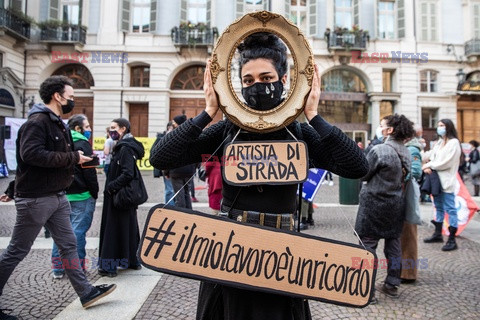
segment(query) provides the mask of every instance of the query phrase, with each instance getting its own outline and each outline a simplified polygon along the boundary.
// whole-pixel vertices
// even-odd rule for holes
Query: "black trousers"
[[[400,237],[396,238],[385,239],[384,252],[385,256],[387,260],[387,276],[384,282],[391,285],[396,286],[400,285],[401,281],[400,277],[401,273],[402,260],[401,243]],[[368,237],[361,237],[362,242],[366,247],[371,249],[376,252],[377,247],[380,240],[381,239],[377,239]],[[378,268],[382,268],[385,264],[384,261],[379,261]]]

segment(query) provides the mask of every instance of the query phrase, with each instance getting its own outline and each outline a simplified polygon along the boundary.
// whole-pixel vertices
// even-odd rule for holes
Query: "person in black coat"
[[[211,154],[230,137],[230,142],[239,129],[229,120],[223,120],[203,130],[215,116],[219,108],[217,97],[212,84],[209,60],[204,77],[204,89],[207,109],[193,119],[187,120],[152,147],[150,161],[154,167],[167,169],[202,161],[202,155]],[[312,89],[305,106],[305,115],[310,124],[294,122],[288,126],[288,130],[294,133],[299,140],[304,140],[308,147],[308,154],[315,167],[322,168],[348,178],[360,178],[368,172],[368,163],[359,147],[339,129],[326,122],[317,112],[320,95],[320,78],[318,67],[315,66]],[[201,282],[197,310],[197,319],[272,319],[283,320],[311,318],[307,300],[283,295],[240,289],[208,282]],[[280,104],[287,77],[287,56],[286,47],[277,36],[269,33],[257,33],[249,36],[240,47],[240,72],[243,86],[242,93],[251,108],[269,110]],[[233,186],[223,179],[221,214],[227,215],[231,219],[236,219],[241,211],[260,212],[281,218],[282,222],[275,227],[288,230],[292,229],[292,213],[296,211],[297,184],[281,185]],[[274,132],[261,134],[241,131],[235,141],[280,140],[294,140],[286,129],[282,128]],[[267,86],[276,89],[265,94]],[[218,152],[214,155],[220,159],[222,155]]]
[[[144,157],[144,148],[141,142],[135,139],[130,132],[130,124],[128,120],[121,118],[113,120],[110,127],[110,135],[112,139],[118,141],[114,148],[111,162],[105,186],[104,200],[100,233],[99,262],[99,275],[113,277],[117,275],[117,267],[139,270],[141,267],[136,255],[140,238],[136,207],[128,208],[118,208],[113,205],[113,195],[132,180],[134,176],[136,168],[136,161]]]

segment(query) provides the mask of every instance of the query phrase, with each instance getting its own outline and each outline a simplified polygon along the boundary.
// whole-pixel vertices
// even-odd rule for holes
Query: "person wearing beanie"
[[[182,114],[182,115],[175,116],[173,119],[173,123],[172,123],[174,128],[178,127],[179,126],[187,120],[187,119],[186,115]]]
[[[173,191],[176,195],[174,201],[175,206],[182,208],[192,209],[192,205],[191,190],[195,186],[192,186],[193,179],[190,178],[195,174],[196,168],[196,164],[190,164],[180,167],[175,167],[168,170],[163,170],[163,173],[166,178],[170,180],[173,187]],[[187,116],[183,114],[174,117],[172,123],[174,130],[187,121]]]

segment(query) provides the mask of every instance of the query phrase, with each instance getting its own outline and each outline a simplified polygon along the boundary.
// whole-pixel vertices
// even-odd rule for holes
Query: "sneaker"
[[[387,283],[384,283],[380,290],[385,294],[390,297],[393,298],[397,298],[399,294],[398,293],[398,288],[395,286],[391,285]]]
[[[64,272],[61,272],[53,271],[52,276],[53,274],[53,279],[62,279],[64,276]]]
[[[0,320],[17,320],[18,318],[14,316],[6,314],[6,313],[3,312],[5,311],[9,311],[7,312],[13,311],[10,309],[0,309]]]
[[[195,197],[191,197],[191,201],[195,203],[199,202],[197,198]]]
[[[374,295],[369,301],[369,305],[374,305],[378,304],[378,300]]]
[[[88,295],[80,299],[81,302],[83,307],[86,308],[90,307],[91,305],[100,299],[104,297],[112,292],[116,289],[116,285],[112,284],[108,285],[104,284],[105,285],[94,286],[91,291]]]
[[[333,186],[334,184],[333,180],[332,182],[331,180],[329,183],[329,186]]]

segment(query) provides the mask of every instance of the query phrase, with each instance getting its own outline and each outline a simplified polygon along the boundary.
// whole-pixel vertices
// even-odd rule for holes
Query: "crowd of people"
[[[388,261],[388,272],[380,291],[393,298],[397,297],[400,284],[416,282],[417,274],[415,265],[407,268],[397,261],[416,261],[418,257],[417,226],[409,217],[417,214],[420,197],[420,185],[432,195],[436,211],[433,234],[424,243],[443,242],[442,229],[445,212],[448,213],[449,235],[442,251],[457,250],[456,235],[458,224],[455,196],[456,175],[461,164],[461,147],[453,122],[446,118],[437,123],[438,140],[430,151],[426,151],[421,129],[403,115],[394,114],[383,118],[376,132],[376,139],[365,149],[350,139],[339,129],[325,121],[318,113],[320,94],[320,75],[316,65],[310,94],[303,109],[308,123],[293,122],[285,128],[273,132],[262,134],[245,131],[227,119],[207,127],[220,108],[213,88],[209,60],[204,76],[205,110],[194,118],[189,119],[184,115],[176,115],[168,125],[165,132],[159,134],[151,150],[150,162],[156,169],[154,176],[162,176],[165,187],[165,204],[190,209],[195,201],[193,178],[199,169],[203,170],[208,187],[209,206],[212,214],[247,223],[260,224],[260,215],[265,216],[264,225],[279,230],[293,230],[293,217],[298,205],[297,184],[237,186],[226,183],[222,175],[222,164],[217,161],[202,162],[202,155],[209,154],[220,160],[219,145],[233,141],[234,133],[236,141],[277,140],[303,140],[308,147],[309,162],[315,167],[328,170],[328,184],[333,185],[332,173],[347,178],[363,180],[355,228],[360,244],[370,251],[375,251],[381,238],[385,241],[384,253]],[[35,105],[30,112],[27,121],[18,131],[16,177],[0,201],[15,200],[17,219],[9,246],[0,257],[0,295],[13,270],[28,253],[39,231],[46,225],[53,239],[52,260],[53,279],[60,279],[66,274],[85,308],[113,291],[115,284],[92,286],[85,276],[85,236],[91,225],[99,190],[94,153],[90,144],[91,132],[89,120],[85,115],[74,114],[65,125],[61,117],[74,109],[74,94],[71,80],[62,76],[52,76],[40,85],[40,94],[44,103]],[[131,198],[124,193],[130,184],[144,185],[136,162],[145,156],[144,146],[132,134],[129,121],[123,118],[115,118],[107,129],[107,138],[104,149],[106,178],[100,232],[98,274],[115,278],[119,269],[142,269],[137,257],[140,235],[137,213],[138,206],[147,196],[145,189],[139,199]],[[281,104],[287,77],[287,48],[275,34],[256,33],[247,37],[239,47],[239,72],[243,96],[249,107],[256,110],[269,110]],[[203,281],[200,286],[196,319],[311,319],[308,301],[283,295],[255,291]],[[472,150],[466,160],[474,187],[474,193],[478,197],[480,182],[480,160],[477,141],[470,141]],[[313,225],[313,203],[304,203],[303,225]],[[1,319],[16,319],[0,310]],[[78,267],[64,266],[72,261],[78,261]],[[376,297],[372,295],[369,303],[377,303]]]

